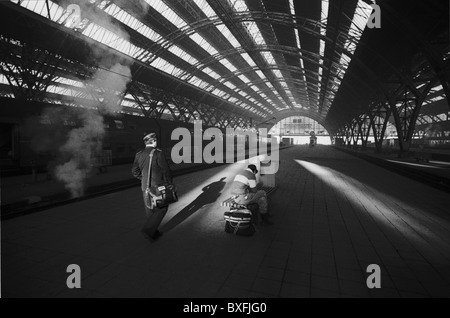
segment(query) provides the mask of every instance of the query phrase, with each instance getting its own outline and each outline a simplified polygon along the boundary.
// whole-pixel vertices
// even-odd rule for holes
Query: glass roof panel
[[[196,5],[203,11],[205,15],[209,18],[216,16],[216,15],[215,11],[211,8],[206,0],[193,0]]]
[[[146,2],[169,21],[177,27],[180,28],[187,26],[187,23],[175,12],[162,1],[160,0],[145,0]]]
[[[290,73],[283,68],[260,69],[251,56],[260,53],[270,67],[283,60],[283,54],[274,54],[270,51],[255,51],[250,53],[250,49],[242,46],[239,41],[231,32],[228,26],[223,23],[204,23],[209,28],[215,28],[222,33],[232,46],[239,49],[237,52],[263,81],[250,87],[255,93],[248,90],[251,94],[244,93],[245,88],[236,89],[234,76],[239,77],[244,83],[251,84],[249,78],[254,79],[253,73],[245,68],[245,77],[242,60],[236,59],[237,54],[229,54],[220,55],[225,48],[205,33],[199,34],[187,24],[189,11],[183,12],[174,9],[174,5],[181,5],[179,1],[143,0],[164,18],[178,29],[190,30],[186,34],[199,47],[188,48],[180,43],[172,43],[152,28],[151,23],[143,22],[142,17],[133,14],[131,9],[122,10],[125,4],[120,1],[90,1],[92,5],[97,9],[101,9],[116,20],[128,26],[153,42],[164,43],[166,49],[177,57],[163,58],[159,56],[153,56],[149,48],[139,42],[129,38],[127,32],[120,33],[102,23],[97,24],[93,21],[82,21],[86,27],[80,29],[83,34],[120,52],[147,63],[155,68],[182,79],[189,78],[189,83],[198,87],[207,89],[217,96],[232,99],[227,93],[216,87],[217,82],[233,90],[239,90],[239,94],[247,99],[248,103],[262,110],[267,110],[266,104],[260,102],[257,94],[269,102],[277,101],[278,105],[299,107],[299,102],[294,99],[298,92],[289,90],[295,85],[289,78],[283,76]],[[354,53],[373,7],[362,0],[358,0],[348,33],[348,37],[341,39],[346,50],[350,53]],[[323,88],[320,82],[312,84],[323,92],[326,88],[325,106],[329,106],[341,83],[347,69],[351,61],[349,55],[335,51],[332,63],[339,64],[340,68],[331,65],[331,74]],[[64,8],[49,0],[43,1],[30,0],[16,1],[20,5],[58,23],[67,25],[68,12]],[[246,17],[245,21],[237,22],[248,31],[255,45],[267,45],[257,22]],[[189,8],[196,9],[192,2],[203,12],[208,19],[217,19],[223,16],[218,16],[207,0],[191,0]],[[215,8],[233,9],[236,13],[249,11],[246,0],[224,0],[223,4]],[[334,9],[328,0],[320,0],[320,22],[327,25],[329,12]],[[212,55],[229,70],[231,74],[225,74],[223,69],[218,67],[215,63],[200,65],[205,57],[201,49]],[[295,12],[294,0],[288,0],[290,19],[294,23],[303,14]],[[292,34],[294,41],[292,46],[301,49],[301,40],[298,29],[294,28]],[[318,62],[323,64],[323,56],[327,43],[319,39],[319,53],[322,58]],[[59,79],[60,85],[78,86],[67,79]],[[194,76],[188,72],[199,72],[191,65],[197,65],[204,74]],[[301,69],[305,67],[302,54],[297,54]],[[268,92],[267,86],[272,91],[270,100],[262,91]],[[443,98],[439,96],[431,96],[425,103],[429,103],[434,99]],[[319,66],[319,80],[324,76],[323,68]],[[264,74],[269,74],[269,80],[277,80],[277,85],[270,83]],[[326,35],[326,28],[321,26],[320,35]],[[267,32],[275,31],[268,22]],[[264,1],[256,0],[263,9]],[[299,76],[306,82],[306,77],[304,73]],[[247,52],[241,53],[241,49],[248,49],[250,56]],[[239,32],[232,28],[237,37]],[[433,89],[430,94],[438,91]],[[275,35],[275,41],[277,33],[267,35]],[[274,77],[269,71],[273,71]],[[168,30],[172,31],[169,25]]]

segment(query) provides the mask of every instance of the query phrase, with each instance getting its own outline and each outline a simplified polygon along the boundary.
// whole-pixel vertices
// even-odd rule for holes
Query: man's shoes
[[[154,242],[158,240],[163,234],[163,233],[157,230],[152,236],[149,235],[144,232],[142,232],[143,237],[153,243]]]
[[[143,237],[151,242],[153,242],[154,241],[152,237],[143,232],[142,233]]]

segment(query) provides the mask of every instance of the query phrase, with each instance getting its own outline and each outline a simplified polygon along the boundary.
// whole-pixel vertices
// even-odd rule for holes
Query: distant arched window
[[[293,116],[284,119],[277,123],[269,132],[269,134],[278,135],[283,135],[285,134],[302,136],[303,135],[309,135],[311,131],[314,131],[316,135],[329,135],[325,128],[316,121],[310,118],[302,116]]]
[[[276,125],[272,127],[268,133],[272,136],[276,138],[280,141],[285,139],[290,141],[294,145],[309,143],[309,138],[311,133],[314,133],[318,138],[318,144],[331,144],[331,140],[328,131],[321,125],[316,121],[308,117],[302,116],[292,116],[279,121]]]

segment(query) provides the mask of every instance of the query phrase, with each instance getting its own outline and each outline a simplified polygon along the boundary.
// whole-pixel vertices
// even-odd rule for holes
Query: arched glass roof
[[[441,41],[446,32],[434,17],[443,10],[436,0],[425,5],[418,1],[378,1],[382,8],[382,27],[377,30],[367,28],[374,9],[374,1],[363,0],[98,0],[9,0],[7,4],[26,11],[30,19],[44,19],[49,26],[61,29],[67,35],[84,41],[94,48],[82,62],[89,66],[97,46],[110,53],[128,59],[129,69],[115,74],[135,83],[136,90],[151,96],[150,100],[160,92],[151,91],[162,77],[169,79],[156,88],[205,104],[229,110],[256,123],[275,117],[279,119],[287,114],[305,114],[336,130],[356,117],[369,111],[376,100],[397,98],[398,81],[411,94],[423,98],[423,116],[418,117],[419,123],[447,114],[448,110],[437,110],[432,106],[447,98],[450,91],[447,75],[439,71],[449,58],[449,47]],[[85,82],[93,72],[77,70],[77,61],[68,56],[57,57],[57,53],[52,57],[41,57],[32,68],[33,76],[45,84],[38,83],[30,89],[44,90],[48,98],[66,96],[90,100],[87,91],[97,90],[118,96],[122,93],[115,87],[102,88],[92,83],[86,87]],[[0,84],[2,96],[14,96],[15,86],[32,86],[23,77],[13,81],[9,78],[24,71],[8,58],[3,61]],[[129,112],[142,113],[142,101],[136,92],[126,91],[119,101]],[[19,59],[27,43],[1,32],[0,41]],[[412,74],[413,86],[406,82],[402,70],[406,66]],[[49,65],[53,65],[51,77],[40,73]],[[164,112],[171,116],[180,109],[165,107]],[[46,34],[37,34],[40,41],[44,42]],[[41,49],[46,52],[52,52],[45,43]],[[424,58],[414,61],[420,51]],[[96,62],[103,57],[96,55]],[[403,62],[411,60],[409,66]]]
[[[304,11],[305,2],[299,1],[255,1],[233,0],[217,1],[195,0],[184,1],[166,0],[114,1],[75,0],[70,2],[60,1],[11,0],[16,4],[93,40],[101,43],[142,63],[188,83],[216,97],[246,110],[256,118],[264,118],[278,111],[293,109],[303,109],[317,113],[324,118],[331,105],[368,20],[372,7],[364,1],[352,1],[344,6],[334,7],[328,0],[316,1],[308,11]],[[79,86],[73,79],[61,77],[52,86],[52,90],[68,94]],[[338,10],[343,11],[343,20],[339,23],[332,22]],[[328,37],[337,30],[340,37]],[[73,10],[73,5],[79,6],[79,14]],[[131,100],[123,102],[129,105]]]

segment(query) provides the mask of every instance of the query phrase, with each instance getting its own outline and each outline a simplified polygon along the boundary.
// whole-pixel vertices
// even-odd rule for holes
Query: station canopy
[[[381,28],[369,28],[368,23],[374,10],[373,1],[352,0],[107,0],[13,0],[2,4],[2,43],[10,50],[32,44],[46,52],[53,52],[55,60],[47,59],[42,65],[54,64],[52,80],[44,86],[48,97],[62,95],[80,97],[93,87],[86,87],[86,81],[93,72],[77,70],[77,63],[114,72],[130,79],[139,90],[155,96],[155,89],[229,111],[251,120],[255,125],[292,116],[309,116],[331,130],[336,129],[355,116],[366,111],[383,92],[380,86],[389,84],[404,68],[417,69],[424,77],[435,71],[429,60],[421,58],[423,36],[432,36],[431,40],[438,39],[443,33],[442,21],[436,20],[442,13],[436,1],[377,1],[381,8]],[[0,81],[3,96],[14,93],[14,86],[27,85],[24,79],[12,82],[6,73],[21,73],[20,67],[8,58],[2,58],[4,66]],[[143,113],[136,94],[125,91],[120,103],[128,112]],[[130,72],[111,68],[112,63],[100,66],[101,57],[107,56],[106,52],[114,52],[115,60],[130,66]],[[431,98],[444,99],[445,89],[437,81]],[[415,29],[408,28],[419,15],[423,18],[414,22]],[[438,54],[448,54],[448,44]],[[40,80],[45,79],[45,74],[39,74]]]

